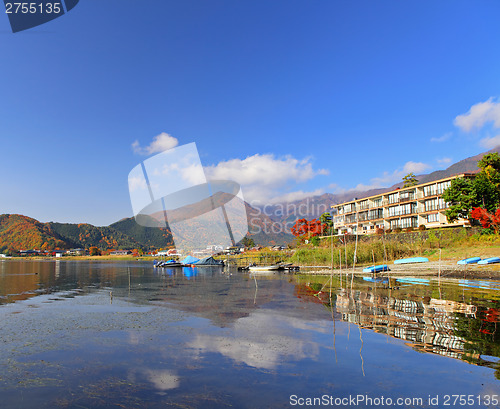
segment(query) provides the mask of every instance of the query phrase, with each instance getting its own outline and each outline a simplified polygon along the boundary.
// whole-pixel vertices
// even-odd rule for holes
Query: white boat
[[[250,272],[265,271],[277,271],[284,268],[282,265],[271,265],[267,266],[249,266],[249,270]]]

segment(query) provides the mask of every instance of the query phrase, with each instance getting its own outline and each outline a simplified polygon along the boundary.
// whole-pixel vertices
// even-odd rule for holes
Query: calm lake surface
[[[255,276],[242,272],[205,268],[182,268],[155,270],[149,262],[26,261],[3,260],[0,264],[0,408],[286,408],[314,402],[300,399],[317,398],[316,403],[334,403],[330,407],[379,407],[390,398],[396,407],[398,398],[418,400],[401,402],[400,407],[499,407],[500,381],[500,282],[454,280],[390,279],[377,282],[356,278],[276,274]],[[466,405],[455,399],[451,395],[465,395]]]

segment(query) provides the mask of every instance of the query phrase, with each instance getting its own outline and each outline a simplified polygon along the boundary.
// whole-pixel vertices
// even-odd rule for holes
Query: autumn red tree
[[[292,234],[297,237],[312,237],[317,236],[322,234],[327,227],[327,224],[323,223],[319,220],[315,219],[309,221],[305,219],[298,219],[292,227],[291,230]]]
[[[475,207],[471,212],[471,218],[478,220],[481,224],[483,228],[492,228],[497,234],[500,229],[500,207],[494,212],[496,213],[491,213],[484,209],[479,207]]]

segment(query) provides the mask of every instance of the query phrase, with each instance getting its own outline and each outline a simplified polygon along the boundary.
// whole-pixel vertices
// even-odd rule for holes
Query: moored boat
[[[179,262],[174,260],[170,260],[166,261],[161,261],[155,264],[155,267],[161,267],[159,268],[170,267],[181,267],[182,265],[183,264]]]
[[[364,268],[362,271],[366,273],[373,273],[377,272],[390,271],[389,267],[388,266],[384,264],[385,265],[376,265]]]
[[[479,257],[470,257],[472,258],[468,258],[460,260],[456,263],[459,265],[473,264],[477,263],[482,259]]]
[[[285,268],[281,265],[269,265],[267,266],[249,266],[249,269],[251,272],[262,271],[266,272],[271,271],[277,271]]]
[[[200,261],[201,260],[197,258],[189,255],[181,261],[182,265],[185,266],[192,266],[196,263]]]
[[[202,266],[219,266],[223,267],[224,266],[224,262],[221,260],[216,260],[211,256],[202,259],[192,264],[197,267]]]
[[[484,265],[489,264],[500,263],[500,257],[490,257],[492,258],[487,258],[482,260],[477,263],[480,265]]]
[[[394,264],[402,264],[419,263],[428,262],[429,260],[428,258],[422,257],[414,257],[410,258],[400,259],[394,261]]]

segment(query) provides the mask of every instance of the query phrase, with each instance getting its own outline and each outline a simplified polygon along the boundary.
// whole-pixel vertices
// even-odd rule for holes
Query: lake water
[[[373,282],[360,278],[277,274],[254,276],[248,273],[205,268],[180,268],[156,271],[150,262],[24,261],[0,260],[0,408],[278,408],[301,407],[314,403],[316,407],[375,407],[384,406],[445,408],[450,407],[489,408],[500,407],[500,283],[477,280],[424,280],[411,278]]]

